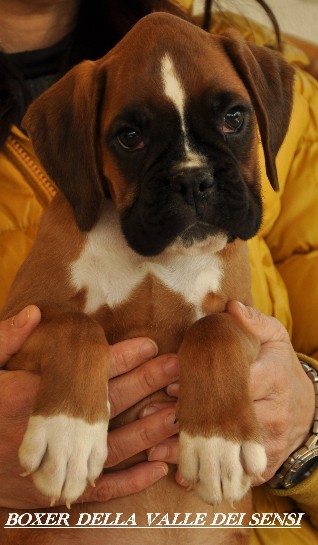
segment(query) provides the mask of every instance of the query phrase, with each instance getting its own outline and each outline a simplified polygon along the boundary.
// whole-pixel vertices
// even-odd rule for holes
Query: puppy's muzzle
[[[199,210],[202,203],[206,202],[213,192],[215,184],[214,182],[214,178],[211,172],[205,169],[199,168],[189,168],[178,171],[173,177],[171,184],[171,190],[181,196],[186,204],[198,210]]]

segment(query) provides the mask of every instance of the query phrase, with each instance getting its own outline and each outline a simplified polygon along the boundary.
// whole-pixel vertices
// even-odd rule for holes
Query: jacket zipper
[[[28,178],[33,189],[37,196],[44,206],[48,205],[56,193],[56,188],[52,182],[41,168],[33,159],[20,143],[16,139],[11,133],[6,140],[13,153],[18,157],[28,173]]]

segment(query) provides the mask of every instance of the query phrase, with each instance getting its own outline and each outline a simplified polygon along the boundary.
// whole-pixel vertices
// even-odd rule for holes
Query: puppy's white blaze
[[[174,104],[176,108],[179,113],[181,120],[181,125],[183,133],[186,134],[185,122],[184,109],[185,97],[185,93],[183,88],[177,75],[173,62],[171,58],[168,54],[165,54],[162,59],[161,64],[161,70],[162,74],[164,91],[166,95]]]
[[[191,302],[200,313],[202,301],[208,292],[218,292],[223,275],[222,262],[217,253],[213,253],[210,245],[197,248],[194,254],[190,251],[167,251],[157,256],[150,258],[139,255],[129,247],[122,232],[117,213],[110,202],[105,205],[105,209],[98,223],[87,235],[87,242],[83,251],[77,260],[70,267],[70,280],[76,290],[86,289],[86,299],[85,312],[92,313],[99,309],[101,305],[106,304],[113,307],[127,300],[134,289],[149,275],[155,276],[168,288],[184,297],[185,301]],[[216,246],[220,251],[219,242]]]
[[[189,151],[189,152],[185,161],[183,161],[176,165],[176,167],[180,170],[182,170],[188,168],[194,168],[203,167],[207,165],[207,162],[205,157],[199,154]]]
[[[102,471],[104,462],[107,457],[107,435],[108,421],[101,421],[90,424],[79,418],[74,418],[61,414],[49,417],[39,416],[32,416],[29,420],[28,427],[19,451],[19,457],[21,465],[34,475],[32,475],[35,484],[44,495],[53,498],[63,497],[67,502],[73,502],[82,494],[86,487],[88,481],[94,481]]]
[[[172,59],[169,54],[166,53],[161,60],[161,70],[164,92],[166,96],[175,106],[180,116],[181,124],[181,129],[184,136],[184,144],[186,160],[182,163],[183,167],[193,167],[205,165],[205,160],[201,155],[191,151],[189,144],[187,130],[185,120],[185,99],[186,97],[184,88],[178,76]]]
[[[181,473],[184,478],[197,485],[197,490],[202,499],[212,504],[218,504],[225,500],[232,502],[240,500],[246,493],[251,485],[250,471],[253,467],[253,473],[260,475],[266,469],[266,457],[264,448],[256,442],[248,441],[241,443],[228,440],[218,436],[209,437],[197,436],[192,436],[182,430],[180,434],[179,465]],[[245,470],[247,464],[251,464],[247,474]]]

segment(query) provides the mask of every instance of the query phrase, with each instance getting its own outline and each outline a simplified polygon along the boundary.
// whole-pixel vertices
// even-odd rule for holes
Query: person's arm
[[[0,377],[0,507],[30,509],[50,505],[50,500],[40,495],[32,484],[31,478],[22,479],[17,456],[18,450],[39,385],[39,377],[35,374],[23,371],[10,371],[2,370]],[[109,385],[109,391],[112,417],[118,414],[153,392],[176,380],[178,371],[176,358],[172,356],[162,356],[152,359],[156,353],[156,345],[148,339],[140,338],[122,342],[111,347],[112,365],[112,378]],[[109,455],[108,466],[112,466],[129,457],[167,439],[177,433],[179,427],[175,422],[175,408],[173,403],[155,407],[159,410],[129,425],[109,433]],[[95,488],[89,487],[80,501],[106,501],[115,497],[128,495],[140,491],[154,483],[167,473],[167,464],[162,461],[153,461],[136,465],[128,469],[102,475],[96,482]],[[20,348],[27,337],[40,321],[40,312],[37,307],[31,306],[12,319],[0,322],[0,365],[4,365],[8,358]]]

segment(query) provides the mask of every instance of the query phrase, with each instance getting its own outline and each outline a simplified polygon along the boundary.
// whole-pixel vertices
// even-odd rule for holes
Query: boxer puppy
[[[30,302],[39,305],[43,320],[21,351],[10,360],[7,369],[27,369],[41,374],[40,391],[20,449],[20,462],[39,490],[54,501],[62,498],[68,506],[80,497],[88,483],[92,484],[101,472],[107,455],[106,440],[109,417],[107,398],[108,363],[106,346],[126,338],[146,335],[157,341],[159,353],[178,352],[180,363],[180,393],[177,412],[180,425],[180,451],[179,470],[195,492],[177,488],[171,471],[168,477],[144,493],[98,506],[98,511],[136,512],[143,518],[147,512],[171,513],[177,510],[212,513],[216,505],[224,513],[234,501],[238,510],[249,510],[247,493],[253,477],[265,471],[266,456],[248,390],[249,368],[260,350],[257,341],[224,311],[229,300],[236,299],[251,305],[248,259],[245,241],[256,234],[263,220],[258,155],[258,129],[262,140],[268,177],[275,191],[278,187],[275,159],[288,127],[292,102],[293,71],[276,53],[247,43],[235,32],[220,36],[210,35],[191,24],[170,15],[157,13],[144,18],[102,60],[82,62],[33,103],[23,122],[43,166],[60,191],[44,215],[35,246],[17,276],[2,317],[13,315]],[[197,531],[189,537],[186,529],[158,531],[155,543],[245,543],[248,537],[244,529]],[[107,537],[106,529],[95,535],[92,543],[131,543],[153,543],[154,535],[145,529],[133,537],[127,529]],[[134,418],[141,406],[121,417],[121,424]],[[51,543],[65,543],[54,533]],[[85,504],[84,512],[95,510]]]

